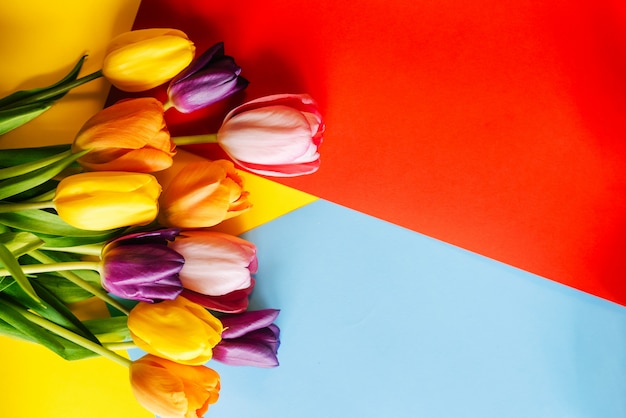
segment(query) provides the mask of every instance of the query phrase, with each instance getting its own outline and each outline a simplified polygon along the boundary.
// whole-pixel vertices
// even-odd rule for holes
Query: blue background
[[[243,235],[258,246],[260,267],[250,309],[281,308],[277,323],[281,328],[280,367],[271,370],[229,366],[209,362],[222,376],[221,400],[210,409],[208,416],[235,417],[500,417],[626,417],[626,310],[620,306],[321,199]]]

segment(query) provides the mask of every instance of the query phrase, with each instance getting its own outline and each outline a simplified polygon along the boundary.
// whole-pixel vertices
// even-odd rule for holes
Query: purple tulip
[[[116,239],[107,244],[103,249],[102,254],[103,265],[101,270],[102,284],[105,290],[121,298],[149,302],[175,299],[183,290],[179,275],[184,263],[184,257],[168,247],[167,243],[175,238],[179,234],[179,229],[163,229],[156,231],[144,232],[127,235]]]
[[[238,366],[252,366],[268,368],[278,366],[277,351],[280,344],[279,336],[281,331],[273,322],[281,311],[274,309],[266,309],[257,311],[250,311],[236,315],[220,317],[224,330],[222,334],[222,341],[213,348],[213,359],[229,365]]]
[[[167,92],[170,104],[174,106],[179,112],[189,113],[202,108],[226,98],[246,88],[249,83],[246,79],[240,76],[241,70],[232,57],[224,55],[224,42],[219,42],[197,58],[183,71],[170,82]]]

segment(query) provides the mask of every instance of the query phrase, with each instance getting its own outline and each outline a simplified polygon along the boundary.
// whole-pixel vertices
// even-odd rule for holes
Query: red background
[[[607,299],[626,305],[626,262],[626,181],[626,5],[621,1],[524,1],[478,0],[473,2],[378,0],[355,2],[326,0],[298,2],[282,0],[224,2],[143,0],[134,28],[173,27],[186,31],[200,52],[218,41],[225,41],[226,53],[234,57],[251,83],[245,93],[197,114],[183,116],[168,110],[168,119],[173,135],[214,132],[228,109],[242,101],[273,93],[310,93],[319,103],[327,123],[320,171],[314,175],[276,181]],[[193,147],[194,151],[210,156],[220,155],[214,147]],[[119,92],[113,92],[111,100],[119,98]]]

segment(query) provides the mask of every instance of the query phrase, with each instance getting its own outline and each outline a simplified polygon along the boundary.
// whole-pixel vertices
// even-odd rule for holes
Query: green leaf
[[[96,337],[72,312],[62,301],[35,280],[31,283],[46,305],[45,309],[30,304],[30,308],[42,316],[96,343],[100,344],[100,342]]]
[[[50,101],[43,102],[37,102],[6,110],[0,110],[0,136],[23,125],[39,116],[43,113],[51,108],[54,102]]]
[[[22,148],[0,149],[0,167],[9,167],[34,161],[50,157],[71,149],[71,144],[62,144],[60,145],[44,146],[42,147]]]
[[[43,345],[63,358],[67,360],[76,360],[98,356],[97,354],[52,332],[45,328],[37,324],[32,322],[22,314],[16,304],[5,294],[0,294],[0,322],[0,331],[5,335],[27,340]]]
[[[16,258],[5,244],[0,243],[0,261],[23,290],[33,301],[40,305],[42,303],[40,299],[22,269]]]
[[[106,233],[108,234],[93,236],[84,236],[80,237],[72,236],[62,237],[58,236],[54,237],[39,234],[39,237],[44,241],[46,248],[52,248],[59,247],[61,248],[95,244],[103,243],[116,236],[116,233]]]
[[[115,232],[114,230],[108,231],[93,231],[76,228],[68,224],[55,214],[41,210],[24,210],[17,212],[12,212],[0,213],[0,224],[13,228],[38,234],[42,234],[50,236],[94,237],[104,237],[110,235]]]
[[[66,167],[86,153],[87,151],[73,154],[69,153],[63,158],[57,161],[39,169],[17,176],[0,181],[0,201],[33,188],[51,179],[62,171]]]
[[[54,274],[40,274],[36,277],[39,284],[40,284],[53,294],[61,301],[66,304],[70,304],[82,301],[94,297],[91,293],[83,289],[75,284],[64,278]],[[91,271],[84,271],[89,273]]]
[[[83,55],[69,73],[63,78],[57,82],[47,87],[37,88],[26,90],[21,90],[13,93],[1,99],[0,100],[0,110],[9,107],[15,107],[17,104],[26,102],[27,104],[35,95],[39,95],[43,93],[53,91],[60,88],[67,83],[76,80],[87,55]],[[46,100],[57,100],[64,96],[67,92],[67,91],[57,94],[56,96],[50,97]]]
[[[62,350],[63,346],[50,332],[31,322],[22,315],[15,309],[13,307],[11,303],[7,303],[4,295],[0,299],[0,319],[4,321],[15,329],[16,331],[21,333],[24,337],[47,347],[56,352]]]
[[[0,243],[4,244],[16,258],[40,247],[45,243],[40,238],[33,234],[28,232],[7,232],[0,234]]]
[[[3,320],[0,319],[0,335],[8,336],[9,337],[30,342],[35,342],[32,338],[28,336]]]
[[[35,279],[30,281],[42,300],[42,305],[34,304],[32,300],[17,286],[6,287],[3,293],[13,298],[13,300],[43,317],[81,336],[99,344],[98,340],[69,309],[66,305],[50,292]]]
[[[0,169],[0,180],[2,180],[26,174],[41,168],[46,167],[61,160],[66,157],[72,155],[71,150],[67,150],[58,154],[37,160],[13,166]]]
[[[85,319],[84,324],[93,334],[97,335],[98,339],[103,343],[112,342],[120,342],[129,340],[131,338],[127,323],[127,316],[114,316],[116,317],[101,318],[86,320]]]

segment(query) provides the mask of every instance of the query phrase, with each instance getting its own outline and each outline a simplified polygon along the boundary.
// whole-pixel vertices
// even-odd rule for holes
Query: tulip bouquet
[[[171,29],[149,29],[124,33],[111,42],[101,71],[78,78],[84,56],[64,79],[48,87],[14,93],[0,100],[0,134],[16,128],[42,114],[74,87],[103,76],[121,90],[140,93],[169,82],[165,104],[153,97],[125,99],[103,109],[86,122],[69,145],[0,150],[0,334],[43,345],[69,361],[101,355],[129,368],[131,388],[137,400],[148,410],[162,417],[201,417],[219,397],[220,377],[205,364],[211,360],[239,366],[273,367],[278,365],[279,329],[274,323],[279,313],[277,309],[248,310],[248,299],[254,287],[257,260],[255,244],[211,228],[252,208],[238,167],[263,175],[290,176],[312,173],[320,166],[318,152],[325,126],[315,103],[307,94],[283,94],[259,98],[238,106],[228,113],[217,133],[172,139],[164,118],[165,111],[192,112],[230,96],[248,86],[233,58],[225,55],[222,42],[195,58],[195,46],[182,31]],[[190,163],[169,177],[180,144],[218,142],[231,159]],[[73,309],[75,303],[99,298],[110,307],[111,316],[79,320]],[[138,347],[146,354],[133,362],[119,351]]]

